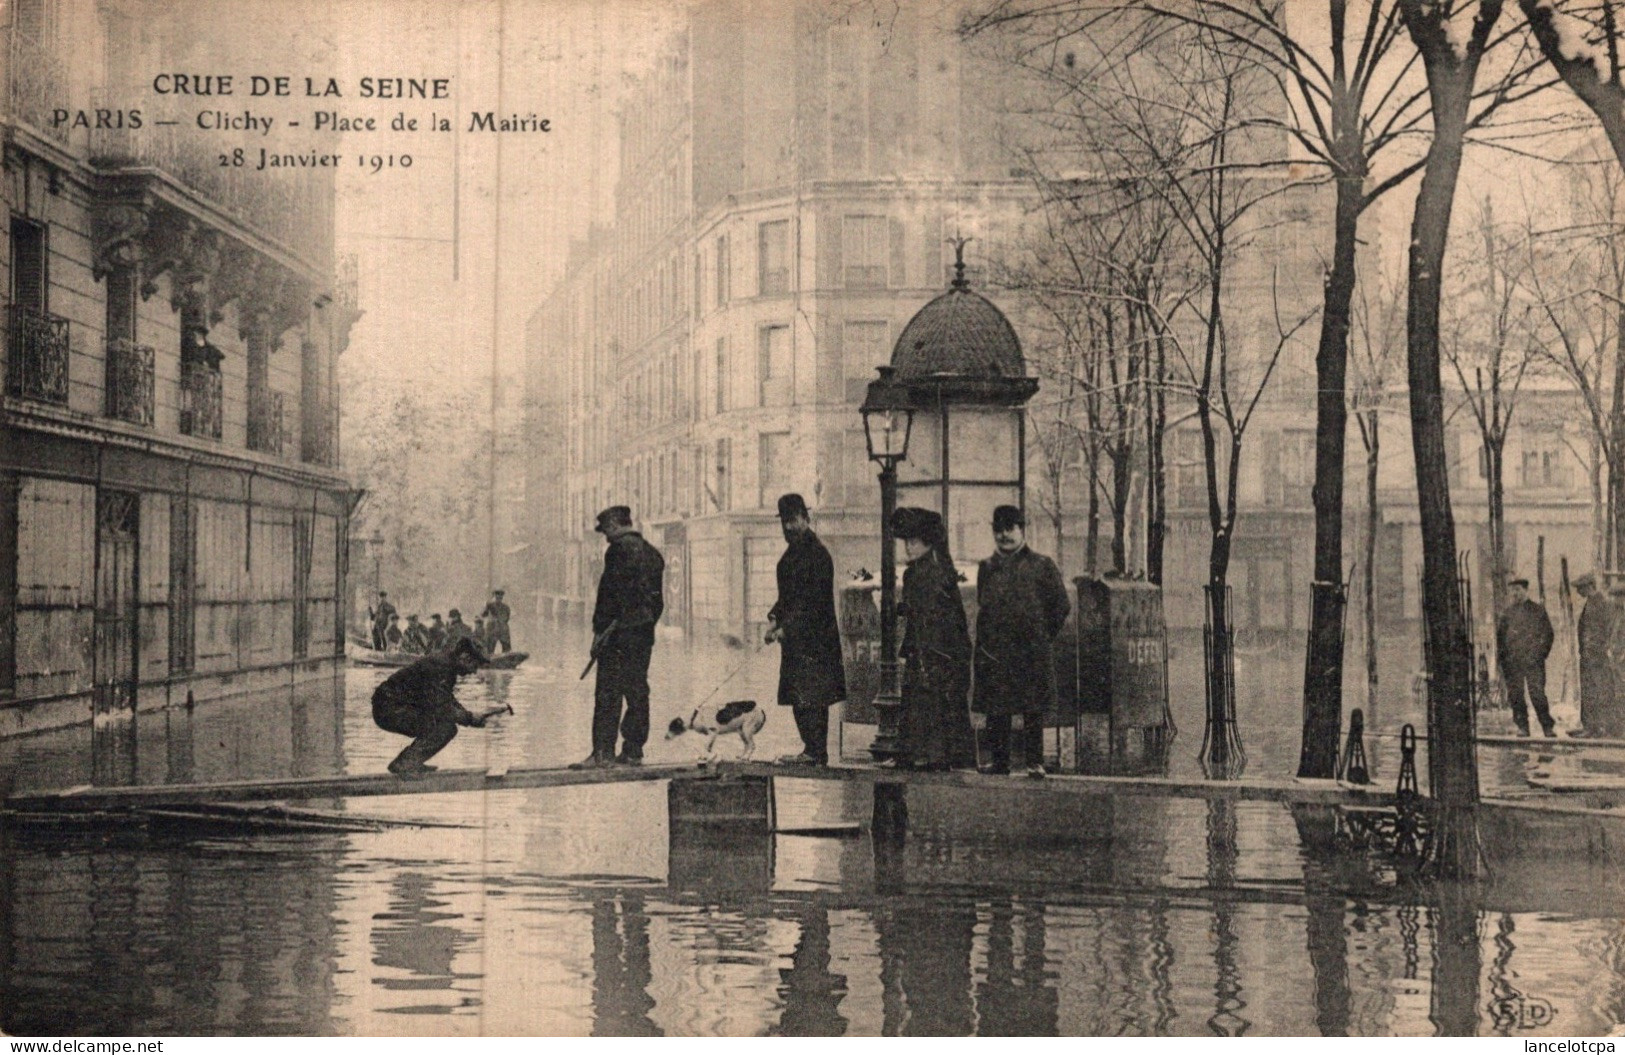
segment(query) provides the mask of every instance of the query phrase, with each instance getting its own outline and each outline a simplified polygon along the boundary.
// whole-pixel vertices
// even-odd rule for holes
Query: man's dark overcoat
[[[1554,631],[1549,617],[1543,607],[1533,599],[1526,599],[1508,606],[1497,621],[1496,635],[1499,662],[1505,671],[1525,671],[1542,667],[1550,652],[1554,638]]]
[[[782,705],[798,707],[826,707],[847,698],[843,661],[834,597],[834,568],[830,553],[810,529],[792,538],[776,567],[778,599],[768,616],[783,631],[778,701]]]
[[[1052,640],[1062,627],[1070,611],[1070,603],[1060,572],[1051,559],[1024,546],[1011,555],[998,553],[980,562],[977,583],[978,614],[975,648],[973,709],[986,715],[1045,713],[1054,705],[1056,689]]]
[[[1590,732],[1616,735],[1621,731],[1617,713],[1618,704],[1615,674],[1609,660],[1609,647],[1617,612],[1610,599],[1600,592],[1594,592],[1586,599],[1577,622],[1581,716],[1581,725]]]

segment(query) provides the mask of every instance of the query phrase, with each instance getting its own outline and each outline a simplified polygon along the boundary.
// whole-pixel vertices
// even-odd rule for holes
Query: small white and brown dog
[[[719,737],[737,732],[745,747],[738,761],[749,761],[753,757],[756,735],[765,726],[766,712],[753,700],[728,701],[707,714],[697,707],[686,723],[681,717],[672,719],[665,738],[669,740],[689,732],[707,735],[706,754],[700,761],[701,766],[717,762],[716,744]]]

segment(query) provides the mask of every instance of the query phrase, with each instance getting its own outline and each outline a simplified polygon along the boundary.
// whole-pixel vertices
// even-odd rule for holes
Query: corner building
[[[335,364],[357,316],[354,281],[334,271],[332,169],[286,174],[220,166],[223,135],[198,132],[191,108],[150,94],[154,69],[241,67],[228,49],[274,32],[279,13],[267,11],[213,35],[205,30],[212,8],[188,1],[159,7],[131,0],[20,0],[12,6],[4,56],[4,155],[6,335],[0,353],[0,736],[94,721],[95,731],[133,742],[137,713],[337,677],[342,663],[344,554],[352,496],[340,468]],[[100,130],[55,122],[53,110],[144,109],[144,121]]]
[[[1031,200],[1032,190],[1000,150],[996,91],[1009,86],[973,60],[954,36],[950,15],[907,4],[885,25],[846,15],[836,5],[782,0],[770,9],[724,0],[698,5],[658,71],[643,81],[625,108],[616,222],[577,248],[565,277],[531,320],[534,454],[529,469],[545,560],[539,601],[544,612],[573,612],[589,604],[602,548],[590,520],[600,506],[624,501],[668,560],[667,622],[697,634],[751,637],[761,628],[776,593],[774,566],[783,547],[774,502],[786,490],[803,493],[841,574],[876,563],[878,492],[857,409],[876,366],[889,362],[900,329],[952,278],[952,236],[967,235],[974,282]]]

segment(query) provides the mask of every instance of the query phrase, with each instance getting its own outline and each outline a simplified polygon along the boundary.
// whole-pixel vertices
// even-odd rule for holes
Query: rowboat
[[[347,644],[347,656],[352,663],[361,666],[392,668],[404,667],[423,657],[419,654],[395,651],[379,651],[359,645],[352,641]],[[489,667],[493,669],[515,669],[528,658],[528,653],[519,651],[501,653],[490,658]]]

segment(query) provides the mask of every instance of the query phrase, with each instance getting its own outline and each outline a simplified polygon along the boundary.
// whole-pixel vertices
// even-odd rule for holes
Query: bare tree
[[[1381,449],[1381,418],[1390,409],[1389,388],[1396,379],[1404,331],[1403,301],[1398,280],[1361,281],[1351,319],[1351,372],[1350,403],[1364,451],[1365,523],[1363,546],[1363,615],[1366,668],[1366,721],[1376,720],[1379,682],[1377,610],[1377,550],[1381,518],[1379,472]]]
[[[1445,812],[1433,847],[1438,864],[1446,873],[1476,874],[1478,845],[1463,811],[1477,804],[1478,792],[1471,689],[1473,672],[1464,611],[1458,587],[1454,520],[1450,501],[1440,365],[1440,306],[1444,259],[1475,83],[1502,7],[1502,0],[1477,0],[1462,4],[1444,0],[1400,0],[1401,15],[1425,69],[1431,106],[1433,132],[1413,216],[1408,258],[1407,353],[1413,445],[1423,557],[1424,632],[1428,648],[1428,727],[1430,792]]]
[[[1524,382],[1537,358],[1537,347],[1530,337],[1528,319],[1530,305],[1524,293],[1526,250],[1516,229],[1498,228],[1488,198],[1477,212],[1474,234],[1449,267],[1455,288],[1441,323],[1441,351],[1460,385],[1463,404],[1476,428],[1482,454],[1481,468],[1486,484],[1489,569],[1493,616],[1505,606],[1505,581],[1508,576],[1505,507],[1505,450]]]

